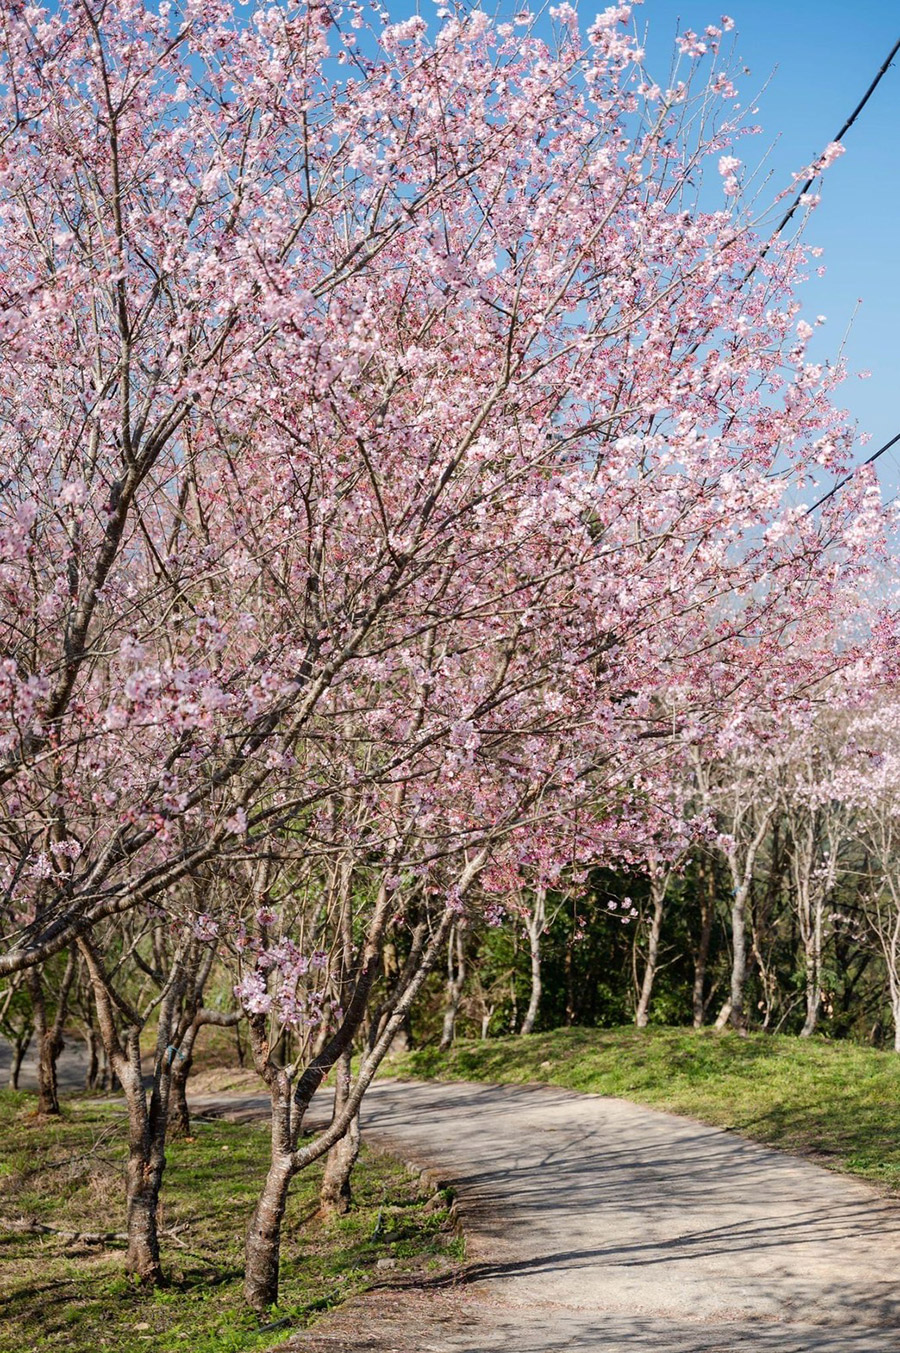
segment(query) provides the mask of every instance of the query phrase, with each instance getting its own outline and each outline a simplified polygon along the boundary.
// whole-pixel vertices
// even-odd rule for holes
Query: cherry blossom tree
[[[760,257],[733,195],[731,159],[722,210],[688,213],[679,205],[702,160],[738,133],[724,123],[704,145],[676,144],[689,90],[644,83],[625,6],[601,15],[584,49],[566,10],[557,49],[479,14],[448,22],[432,43],[419,19],[384,29],[374,58],[316,8],[236,20],[227,5],[150,10],[128,3],[16,12],[5,33],[3,438],[13,475],[4,488],[3,547],[6,588],[4,707],[8,886],[25,925],[1,960],[6,972],[62,949],[93,922],[160,894],[217,851],[270,786],[349,663],[395,660],[400,630],[422,630],[439,600],[444,615],[467,613],[491,548],[512,550],[510,595],[526,627],[544,580],[578,570],[583,632],[567,663],[615,650],[604,685],[628,691],[643,671],[634,727],[646,716],[649,687],[672,681],[671,661],[710,667],[696,650],[706,606],[730,587],[747,597],[741,633],[801,596],[818,536],[784,507],[788,487],[811,455],[837,468],[850,439],[826,399],[835,374],[807,363],[790,290],[803,258],[792,245]],[[491,624],[505,594],[499,576],[477,604],[495,652],[504,642]],[[753,575],[771,579],[764,601],[747,593]],[[347,74],[332,83],[327,62],[342,55]],[[767,522],[766,544],[735,551]],[[731,86],[716,72],[710,82],[724,104]],[[203,823],[186,849],[180,824]]]
[[[0,46],[0,437],[9,474],[0,487],[0,773],[5,975],[33,968],[76,944],[89,971],[106,1052],[131,1099],[129,1266],[148,1282],[159,1278],[156,1219],[171,1068],[165,1064],[182,993],[202,965],[187,886],[243,859],[255,880],[228,904],[249,926],[237,985],[273,1108],[272,1160],[248,1235],[247,1298],[260,1309],[276,1298],[280,1221],[292,1176],[339,1142],[462,907],[493,897],[524,832],[542,833],[554,869],[567,863],[575,821],[592,820],[598,858],[628,859],[648,786],[683,742],[738,721],[748,707],[776,708],[854,651],[833,649],[833,623],[883,527],[876,491],[863,477],[816,518],[795,506],[817,469],[845,469],[854,436],[830,398],[843,371],[808,360],[811,333],[794,293],[806,260],[796,239],[763,250],[742,190],[733,83],[716,64],[720,29],[679,38],[679,69],[666,89],[647,72],[626,4],[605,10],[582,37],[570,6],[556,8],[553,46],[522,12],[511,24],[473,13],[368,26],[360,6],[235,9],[223,1],[78,3],[10,10]],[[181,942],[157,1010],[157,1070],[149,1102],[140,1083],[139,1011],[117,989],[102,950],[136,933],[150,910],[170,913]],[[363,1028],[390,928],[409,904],[408,962],[329,1129],[301,1147],[298,1136],[311,1098]],[[272,855],[276,885],[306,888],[324,928],[316,950],[289,927],[273,936],[259,877]],[[349,871],[361,935],[348,949],[334,861]],[[286,1066],[273,1058],[274,1019],[295,1042]],[[716,190],[697,200],[705,168]]]
[[[844,735],[831,721],[822,716],[811,726],[798,730],[787,750],[781,784],[780,817],[789,836],[790,873],[792,897],[804,952],[806,1014],[800,1037],[809,1037],[815,1031],[823,999],[823,968],[829,917],[847,843],[856,833],[852,803],[836,794],[834,777],[844,753]]]
[[[177,1109],[172,1090],[177,1084],[179,1064],[192,1056],[203,986],[213,961],[209,943],[215,936],[192,924],[172,924],[158,908],[145,918],[132,911],[113,930],[111,923],[79,937],[78,944],[94,996],[98,1027],[112,1070],[121,1085],[127,1106],[128,1150],[126,1173],[127,1270],[144,1283],[157,1283],[162,1275],[159,1239],[159,1199],[166,1160],[165,1151],[171,1107]],[[152,1064],[147,1088],[140,1039],[145,1030],[154,1033]],[[207,1010],[204,1022],[232,1023],[231,1015]],[[139,980],[136,990],[128,989],[135,974]]]
[[[644,812],[644,843],[642,871],[647,877],[650,908],[647,922],[640,916],[636,923],[633,950],[634,987],[636,996],[635,1023],[639,1029],[647,1026],[652,995],[660,959],[660,945],[667,900],[672,882],[683,869],[692,848],[708,834],[709,822],[705,816],[695,817],[696,809],[692,801],[695,796],[688,757],[673,758],[668,767],[668,783],[661,775],[653,788],[653,797],[647,800]],[[641,837],[635,832],[635,854]],[[645,939],[646,948],[640,948]]]
[[[708,760],[695,750],[695,771],[702,807],[714,816],[719,829],[718,845],[727,864],[731,888],[729,911],[732,948],[730,992],[717,1020],[718,1028],[729,1022],[740,1032],[746,1032],[745,987],[748,975],[747,916],[748,903],[761,851],[778,804],[778,749],[755,729],[745,728],[726,756]]]
[[[875,952],[883,965],[894,1032],[894,1049],[900,1053],[900,795],[900,742],[898,738],[898,707],[893,689],[869,699],[867,706],[854,712],[844,721],[840,760],[824,782],[847,814],[852,814],[852,833],[864,852],[860,883],[856,893],[856,904],[851,915],[833,914],[831,919],[848,928],[858,943]]]

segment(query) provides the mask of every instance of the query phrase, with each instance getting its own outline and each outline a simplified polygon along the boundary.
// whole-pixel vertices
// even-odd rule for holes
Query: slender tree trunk
[[[186,1087],[192,1064],[192,1054],[193,1038],[190,1038],[190,1047],[186,1052],[184,1042],[173,1063],[171,1077],[171,1090],[168,1109],[168,1131],[172,1136],[189,1137],[191,1133],[191,1123],[190,1112],[186,1094]],[[187,1034],[185,1042],[191,1036]]]
[[[332,1146],[327,1157],[320,1194],[320,1205],[325,1215],[342,1215],[348,1213],[352,1205],[351,1175],[359,1154],[361,1137],[358,1113],[353,1119],[346,1135]],[[338,1114],[344,1106],[350,1091],[352,1051],[348,1049],[342,1054],[337,1067],[334,1113]]]
[[[351,1178],[361,1147],[361,1133],[358,1113],[352,1120],[344,1137],[331,1148],[328,1154],[320,1195],[321,1210],[327,1215],[344,1215],[350,1211],[353,1201]]]
[[[821,976],[823,925],[823,906],[817,897],[810,932],[805,945],[806,975],[806,1016],[800,1036],[806,1038],[810,1037],[816,1029],[821,1002]]]
[[[541,966],[541,939],[544,929],[546,917],[545,903],[546,893],[544,887],[538,887],[535,892],[534,909],[526,923],[529,940],[531,977],[530,999],[520,1031],[522,1035],[528,1035],[533,1032],[538,1012],[542,989]]]
[[[636,1027],[643,1028],[647,1026],[649,1015],[649,1007],[658,964],[659,944],[665,905],[667,874],[651,877],[651,897],[653,909],[648,940],[648,948],[639,998],[636,1006],[635,1019]]]
[[[889,994],[894,1030],[893,1047],[895,1052],[900,1053],[900,909],[897,905],[898,900],[894,888],[891,888],[895,909],[895,917],[888,933],[882,930],[881,946],[887,970]]]
[[[509,979],[510,985],[510,1017],[509,1028],[511,1033],[516,1034],[519,1025],[518,1010],[518,994],[516,976],[518,970],[519,948],[519,932],[517,926],[513,930],[513,960]]]
[[[178,981],[172,981],[157,1012],[157,1046],[149,1103],[143,1080],[140,1043],[141,1021],[133,1012],[121,1038],[116,1025],[112,989],[92,943],[86,937],[78,941],[91,978],[100,1032],[111,1071],[118,1077],[127,1103],[129,1148],[126,1169],[126,1228],[127,1234],[126,1271],[144,1286],[158,1286],[162,1281],[158,1231],[159,1197],[166,1160],[165,1147],[171,1077],[171,1038],[174,1010],[183,992]],[[127,1009],[119,996],[115,1002],[121,1010]]]
[[[822,1000],[822,968],[823,964],[825,909],[827,900],[831,897],[837,875],[838,845],[833,835],[828,835],[825,875],[815,883],[814,900],[808,910],[806,931],[804,938],[806,961],[806,990],[807,1012],[801,1036],[810,1037],[817,1026]]]
[[[745,907],[746,901],[746,889],[740,886],[735,892],[731,913],[732,927],[733,957],[730,1000],[731,1004],[730,1023],[738,1032],[745,1032],[744,995],[747,968]]]
[[[565,975],[566,1002],[565,1017],[567,1027],[574,1027],[576,1012],[575,1005],[574,960],[574,936],[570,933],[567,938],[564,963]]]
[[[293,1172],[290,1154],[273,1158],[268,1171],[264,1187],[255,1207],[247,1233],[244,1296],[251,1308],[260,1313],[277,1303],[278,1293],[281,1229]]]
[[[107,1091],[114,1093],[117,1088],[109,1057],[105,1048],[101,1042],[99,1058],[100,1064],[97,1083],[97,1087],[102,1091]]]
[[[461,926],[457,923],[452,928],[448,942],[447,957],[447,973],[446,1000],[440,1044],[440,1051],[447,1051],[454,1041],[456,1023],[466,976],[466,961],[464,935]]]
[[[18,1090],[21,1067],[31,1041],[32,1034],[30,1030],[26,1035],[13,1039],[12,1057],[9,1078],[9,1085],[11,1089]]]
[[[85,1090],[93,1090],[97,1087],[99,1072],[99,1063],[96,1034],[92,1022],[86,1022],[84,1031],[87,1050],[87,1065],[85,1077]]]
[[[60,1111],[54,1069],[53,1059],[49,1055],[48,1041],[49,1035],[46,1006],[40,971],[35,967],[29,971],[27,980],[32,1006],[37,1056],[38,1104],[37,1112],[41,1115],[58,1115]]]
[[[317,1141],[300,1152],[295,1148],[306,1110],[317,1090],[361,1030],[380,961],[382,940],[392,898],[382,884],[374,915],[352,970],[347,972],[344,983],[350,993],[344,1009],[344,1021],[292,1085],[291,1073],[273,1066],[264,1014],[250,1015],[248,1024],[255,1065],[269,1088],[272,1107],[271,1153],[268,1173],[247,1230],[244,1294],[249,1305],[258,1312],[277,1302],[281,1227],[293,1175],[326,1152],[349,1129],[364,1094],[425,981],[443,951],[454,918],[446,911],[429,938],[425,921],[415,926],[403,972],[384,1008],[376,1041],[366,1054],[341,1112]],[[482,851],[467,863],[458,889],[461,899],[483,868],[487,851]]]
[[[50,1030],[48,1054],[51,1062],[51,1071],[54,1090],[58,1095],[57,1066],[58,1058],[64,1047],[63,1035],[68,1014],[70,997],[77,970],[77,952],[73,947],[69,952],[57,1000],[56,1014]]]
[[[726,852],[733,890],[731,914],[732,944],[733,945],[729,1018],[732,1026],[740,1034],[746,1034],[746,1014],[744,1006],[744,998],[747,970],[746,907],[753,880],[755,860],[767,832],[774,807],[770,803],[764,808],[757,808],[754,813],[755,832],[742,852],[735,848]]]
[[[124,1048],[120,1047],[114,1059],[126,1102],[129,1127],[129,1151],[126,1168],[126,1228],[127,1234],[126,1271],[144,1286],[158,1286],[162,1280],[158,1228],[160,1191],[166,1161],[165,1149],[170,1073],[165,1059],[158,1059],[148,1104],[141,1068],[139,1029],[135,1027],[126,1031]]]
[[[292,1127],[292,1083],[284,1071],[271,1068],[268,1082],[271,1098],[271,1158],[264,1185],[253,1211],[246,1235],[244,1296],[249,1306],[260,1314],[278,1301],[280,1248],[282,1224],[294,1171]]]
[[[29,987],[32,1000],[37,1050],[38,1094],[38,1115],[58,1115],[60,1111],[58,1094],[57,1061],[63,1046],[63,1031],[68,1010],[68,1000],[76,968],[75,951],[70,951],[58,995],[56,1012],[53,1021],[49,1022],[43,984],[40,972],[36,967],[29,972]]]
[[[841,842],[847,829],[847,822],[842,812],[835,813],[829,806],[814,810],[804,806],[799,808],[789,800],[788,809],[793,809],[796,820],[792,821],[790,863],[795,904],[794,913],[804,950],[806,1015],[800,1037],[809,1038],[816,1029],[823,1000],[822,979],[825,908],[835,886]]]
[[[705,985],[714,914],[715,892],[714,871],[698,864],[698,875],[700,911],[700,929],[699,942],[696,954],[692,998],[693,1028],[702,1028],[706,1012]]]
[[[352,1200],[351,1176],[359,1154],[361,1137],[358,1112],[351,1122],[345,1136],[334,1143],[328,1153],[320,1193],[320,1206],[325,1215],[343,1215],[350,1211]],[[341,931],[341,992],[348,990],[354,955],[350,899],[351,893],[351,874],[345,863],[339,884],[341,903],[340,927]],[[343,1111],[351,1091],[352,1075],[352,1042],[340,1053],[336,1065],[335,1092],[333,1118],[337,1118]],[[387,963],[387,953],[383,953],[382,967],[386,977],[400,979],[395,947],[391,945],[393,962]],[[458,924],[451,932],[448,944],[448,975],[452,985],[454,932],[459,932]],[[460,940],[459,960],[463,973],[459,983],[460,989],[464,975],[464,954]]]
[[[168,1105],[168,1117],[169,1131],[177,1135],[190,1136],[191,1121],[186,1089],[193,1064],[193,1052],[200,1029],[209,1025],[224,1028],[237,1026],[241,1018],[241,1011],[225,1012],[203,1008],[197,1009],[196,1002],[198,991],[196,986],[187,1016],[191,1020],[188,1025],[182,1018],[174,1032],[174,1040],[177,1050],[171,1057],[170,1086]]]
[[[147,1287],[158,1285],[162,1278],[158,1231],[158,1201],[165,1156],[154,1152],[148,1107],[140,1069],[139,1035],[137,1030],[129,1032],[128,1066],[121,1066],[118,1073],[126,1099],[129,1127],[129,1151],[126,1169],[126,1226],[127,1236],[126,1271]]]
[[[225,1011],[203,1008],[202,1003],[203,992],[213,964],[214,951],[211,947],[196,967],[189,961],[190,977],[187,972],[177,992],[171,1018],[170,1046],[159,1050],[165,1054],[169,1069],[168,1130],[173,1134],[188,1137],[191,1132],[191,1120],[186,1090],[193,1063],[193,1053],[197,1038],[202,1027],[209,1025],[225,1028],[238,1025],[242,1016],[240,1010]],[[180,1003],[180,1014],[174,1012]]]
[[[900,1053],[900,970],[897,965],[897,948],[896,941],[893,945],[883,943],[882,945],[887,967],[889,994],[893,1026],[893,1047],[895,1052]],[[871,1041],[875,1042],[878,1029],[877,1024],[872,1032]]]

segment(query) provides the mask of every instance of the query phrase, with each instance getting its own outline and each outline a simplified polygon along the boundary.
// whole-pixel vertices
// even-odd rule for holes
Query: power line
[[[900,431],[875,452],[846,476],[836,483],[833,487],[808,509],[806,515],[808,515],[823,504],[852,479],[857,470],[871,464],[900,441]]]
[[[900,38],[898,38],[882,65],[859,102],[833,139],[836,142],[840,142],[846,133],[851,128],[866,105],[900,49]],[[803,198],[819,175],[814,172],[800,188],[793,201],[760,254],[761,258],[765,256],[774,241],[790,221]]]

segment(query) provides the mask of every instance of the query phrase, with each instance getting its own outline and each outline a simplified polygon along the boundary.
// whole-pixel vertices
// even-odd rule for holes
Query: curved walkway
[[[316,1353],[678,1353],[900,1353],[900,1206],[865,1185],[714,1128],[615,1099],[577,1094],[548,1087],[382,1081],[373,1085],[363,1105],[363,1132],[372,1140],[434,1171],[456,1189],[468,1247],[466,1281],[457,1287],[404,1291],[388,1286],[350,1304],[283,1348]],[[260,1095],[220,1094],[196,1098],[195,1107],[246,1119],[266,1117],[266,1099]],[[72,1049],[63,1057],[62,1083],[79,1084],[82,1072]],[[0,1075],[7,1051],[0,1044]]]
[[[900,1351],[900,1208],[864,1185],[722,1131],[622,1101],[547,1088],[466,1084],[383,1082],[375,1085],[364,1103],[363,1129],[371,1138],[438,1170],[456,1186],[468,1241],[470,1280],[461,1295],[458,1329],[445,1317],[425,1344],[406,1341],[402,1320],[383,1330],[385,1348],[508,1353],[729,1353],[753,1349],[773,1353],[883,1353]]]

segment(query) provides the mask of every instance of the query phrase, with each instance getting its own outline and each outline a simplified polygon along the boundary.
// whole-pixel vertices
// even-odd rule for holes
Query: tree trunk
[[[733,947],[730,1000],[730,1019],[732,1027],[743,1036],[747,1025],[744,1001],[747,967],[746,911],[754,876],[754,867],[757,854],[768,830],[774,808],[770,802],[765,807],[755,806],[749,825],[755,826],[754,833],[741,852],[734,846],[726,852],[733,891],[731,914],[732,942]]]
[[[58,1093],[57,1062],[64,1045],[63,1032],[68,1011],[68,1001],[76,970],[76,955],[74,950],[70,950],[58,993],[56,1011],[52,1024],[48,1020],[46,1002],[41,975],[37,967],[29,971],[29,985],[34,1013],[35,1032],[37,1041],[38,1101],[38,1115],[58,1115],[60,1111]]]
[[[126,1271],[144,1286],[158,1286],[162,1281],[158,1231],[159,1196],[166,1161],[165,1147],[171,1074],[171,1037],[174,1008],[180,994],[178,982],[172,982],[157,1012],[157,1046],[149,1104],[143,1081],[140,1042],[142,1022],[134,1012],[128,1013],[129,1022],[121,1037],[116,1025],[112,987],[90,938],[82,937],[78,943],[88,968],[96,1006],[99,1028],[110,1069],[119,1078],[125,1098],[128,1116],[128,1155],[126,1169],[126,1228],[127,1234]],[[128,1010],[120,996],[115,997],[119,1010]]]
[[[346,1135],[332,1146],[327,1156],[320,1194],[321,1210],[327,1215],[344,1215],[349,1211],[353,1203],[351,1181],[352,1171],[358,1158],[361,1142],[359,1118],[358,1113],[352,1121]],[[352,1051],[348,1049],[341,1056],[337,1068],[334,1111],[336,1115],[342,1110],[350,1091]]]
[[[186,1137],[191,1136],[191,1117],[186,1095],[186,1088],[193,1061],[193,1048],[202,1023],[196,1016],[183,1035],[177,1052],[172,1060],[171,1071],[171,1086],[168,1107],[168,1130],[172,1135]]]
[[[447,994],[440,1045],[440,1051],[447,1051],[454,1041],[456,1021],[466,976],[466,962],[464,938],[460,924],[454,924],[448,941],[447,960]]]
[[[172,1067],[171,1088],[168,1110],[168,1131],[173,1136],[189,1137],[191,1133],[191,1125],[190,1112],[186,1096],[186,1087],[192,1064],[192,1055],[188,1053],[177,1057]]]
[[[256,1014],[249,1017],[250,1044],[256,1068],[265,1081],[270,1097],[270,1159],[266,1177],[249,1222],[245,1238],[244,1297],[250,1308],[261,1314],[278,1301],[281,1229],[295,1168],[293,1152],[302,1117],[295,1112],[293,1101],[296,1091],[290,1072],[273,1064],[265,1016]],[[342,1086],[340,1080],[341,1066],[338,1075],[337,1097],[346,1094],[346,1083]]]
[[[326,1077],[350,1048],[363,1025],[374,982],[380,966],[381,945],[393,895],[382,885],[374,916],[352,968],[346,968],[342,987],[349,992],[342,1023],[293,1083],[292,1072],[273,1065],[265,1014],[251,1014],[247,1020],[255,1065],[269,1088],[272,1108],[271,1153],[267,1177],[246,1232],[244,1296],[249,1305],[259,1313],[277,1301],[281,1228],[292,1176],[327,1152],[346,1132],[377,1069],[445,946],[454,917],[447,910],[430,935],[425,920],[417,923],[412,932],[410,950],[398,982],[383,1010],[385,1015],[376,1042],[365,1055],[350,1092],[327,1130],[301,1151],[295,1149],[307,1107]],[[467,862],[458,888],[461,899],[485,865],[486,849]]]
[[[173,1029],[172,1041],[178,1051],[170,1052],[170,1087],[168,1103],[168,1124],[170,1133],[187,1137],[191,1131],[191,1121],[186,1089],[193,1063],[193,1051],[201,1028],[210,1025],[222,1028],[237,1027],[242,1017],[241,1010],[221,1011],[198,1006],[208,973],[208,969],[195,984],[187,1010]]]
[[[91,1023],[85,1023],[85,1039],[87,1050],[87,1065],[85,1077],[85,1090],[93,1090],[98,1086],[99,1064],[96,1033]]]
[[[746,1032],[746,1025],[744,1007],[744,991],[746,979],[747,963],[745,912],[747,889],[741,885],[735,891],[731,914],[733,951],[730,1003],[730,1023],[735,1030],[741,1033]]]
[[[118,1087],[114,1073],[112,1069],[109,1057],[105,1048],[101,1042],[100,1055],[100,1067],[96,1087],[105,1092],[115,1093]]]
[[[21,1066],[31,1041],[32,1034],[30,1030],[26,1035],[14,1039],[13,1044],[9,1078],[9,1085],[11,1089],[18,1091]]]
[[[714,873],[700,865],[698,869],[698,878],[700,897],[700,917],[701,927],[696,958],[692,998],[693,1028],[702,1028],[706,1012],[706,1002],[704,995],[707,968],[713,923],[715,890]]]
[[[575,1023],[576,1012],[575,1005],[574,961],[574,936],[571,932],[567,937],[564,962],[566,1001],[565,1018],[567,1027],[573,1027]]]
[[[658,963],[659,943],[665,904],[667,873],[661,876],[651,876],[651,895],[653,910],[648,942],[648,949],[639,998],[637,1004],[635,1015],[635,1023],[637,1028],[645,1028],[648,1022],[650,1002]]]
[[[520,1031],[522,1035],[528,1035],[533,1032],[538,1012],[542,989],[541,970],[541,954],[540,943],[546,920],[545,904],[546,894],[543,887],[537,887],[535,894],[534,909],[526,924],[529,939],[531,974],[531,986],[529,1004]]]
[[[887,969],[889,994],[894,1030],[893,1046],[895,1052],[900,1053],[900,964],[897,959],[900,955],[900,909],[898,909],[895,921],[887,940],[882,940],[882,947]]]
[[[271,1158],[263,1188],[254,1208],[246,1234],[244,1296],[250,1307],[260,1314],[278,1301],[281,1229],[293,1173],[291,1129],[291,1083],[283,1071],[275,1071],[269,1086],[271,1097]]]
[[[817,1025],[822,999],[822,967],[825,903],[833,885],[834,859],[833,855],[828,862],[829,873],[824,883],[816,883],[814,891],[814,900],[807,910],[804,938],[806,977],[806,1015],[800,1037],[809,1038],[813,1033]]]
[[[126,1271],[143,1285],[156,1286],[162,1282],[158,1232],[159,1195],[165,1163],[166,1094],[160,1095],[157,1085],[152,1088],[149,1108],[141,1074],[139,1032],[133,1029],[128,1036],[127,1065],[120,1065],[118,1073],[126,1099],[129,1125],[129,1152],[126,1170],[126,1224],[127,1236]]]
[[[38,1101],[37,1113],[42,1116],[53,1116],[60,1114],[56,1070],[56,1054],[53,1047],[53,1029],[48,1023],[45,996],[40,972],[36,967],[29,970],[28,983],[32,1004],[37,1057]]]
[[[345,1136],[329,1150],[320,1195],[322,1210],[327,1215],[343,1215],[350,1211],[353,1201],[351,1182],[352,1172],[358,1157],[362,1140],[358,1113],[353,1119]]]
[[[277,1303],[278,1291],[281,1230],[293,1171],[291,1155],[274,1155],[270,1165],[263,1190],[254,1209],[247,1232],[244,1295],[251,1308],[260,1313]]]
[[[822,921],[821,914],[817,914],[809,941],[805,946],[806,972],[806,1017],[799,1037],[808,1038],[814,1033],[817,1024],[821,1000],[821,967]]]

